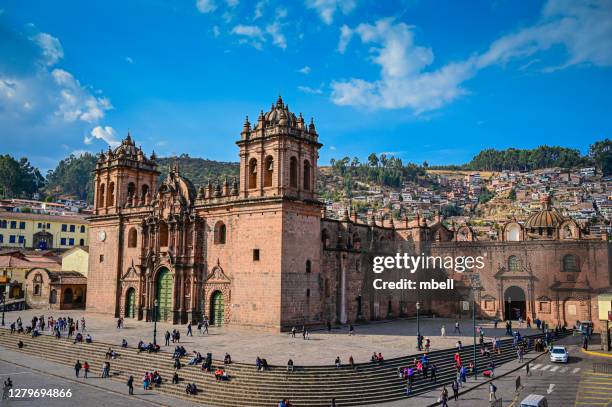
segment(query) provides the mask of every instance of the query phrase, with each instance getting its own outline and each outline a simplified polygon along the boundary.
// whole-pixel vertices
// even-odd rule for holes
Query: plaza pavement
[[[355,336],[348,336],[348,326],[336,327],[329,333],[325,330],[311,331],[309,340],[303,340],[299,332],[294,339],[289,333],[275,333],[235,327],[209,327],[210,335],[200,335],[193,325],[194,337],[186,337],[187,325],[175,325],[164,323],[157,323],[157,343],[164,345],[164,333],[168,330],[178,329],[181,334],[181,343],[189,352],[196,350],[202,353],[212,352],[214,359],[222,359],[226,352],[230,354],[233,360],[253,364],[257,356],[265,357],[271,365],[285,365],[289,358],[293,359],[296,366],[305,365],[332,365],[337,355],[343,362],[348,362],[349,356],[353,356],[356,363],[368,362],[373,352],[381,352],[386,359],[417,353],[416,344],[417,323],[415,319],[374,322],[355,326]],[[87,329],[95,341],[113,344],[118,348],[123,338],[127,339],[130,347],[135,347],[140,339],[149,343],[153,337],[153,324],[125,318],[124,329],[116,329],[116,318],[80,311],[31,310],[6,312],[6,328],[21,315],[25,327],[29,325],[33,316],[71,317],[80,320],[85,317]],[[470,345],[473,341],[471,334],[472,320],[460,320],[462,335],[453,335],[455,319],[421,318],[420,325],[422,335],[431,339],[431,350],[454,347],[459,339],[465,345]],[[478,326],[482,326],[487,338],[504,335],[503,323],[499,323],[499,328],[493,329],[492,322],[478,321]],[[440,338],[440,328],[445,324],[447,336]],[[169,347],[162,346],[162,350],[172,352],[175,346],[171,343]],[[534,333],[536,331],[520,328],[522,334]]]

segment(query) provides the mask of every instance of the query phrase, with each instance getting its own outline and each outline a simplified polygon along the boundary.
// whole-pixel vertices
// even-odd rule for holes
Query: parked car
[[[547,400],[545,396],[533,394],[531,394],[521,401],[520,407],[548,407]]]
[[[553,362],[558,362],[567,363],[569,359],[569,355],[567,349],[563,346],[553,346],[550,352],[550,361]]]

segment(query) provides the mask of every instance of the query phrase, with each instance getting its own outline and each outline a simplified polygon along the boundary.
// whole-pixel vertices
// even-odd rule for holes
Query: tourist
[[[177,329],[175,332],[175,341],[178,343],[180,343],[180,333]]]
[[[289,359],[287,363],[287,372],[293,372],[294,370],[294,363],[292,359]]]
[[[496,392],[497,388],[492,381],[489,384],[489,401],[497,400],[496,396]]]
[[[182,366],[179,358],[177,357],[176,356],[174,363],[174,368],[175,370],[179,370]]]
[[[455,324],[454,333],[455,333],[459,332],[457,333],[461,334],[460,325],[458,321],[456,319]]]
[[[188,323],[187,326],[187,336],[193,336],[192,330],[192,326],[191,323]]]
[[[83,365],[84,374],[84,378],[86,379],[88,378],[88,374],[90,370],[90,366],[86,360]]]
[[[232,361],[231,357],[229,353],[226,353],[224,359],[224,365],[228,365],[232,363]]]
[[[186,386],[186,393],[190,395],[197,395],[198,391],[197,387],[195,383],[191,383]]]
[[[76,375],[77,378],[79,378],[79,374],[82,367],[82,366],[79,360],[78,359],[74,367],[74,368]]]
[[[126,348],[128,347],[128,343],[126,339],[124,339],[126,338],[122,339],[122,343],[121,346],[122,348]]]
[[[441,335],[441,337],[445,337],[446,335],[446,330],[445,325],[442,325],[440,329]]]
[[[5,400],[9,398],[9,394],[11,389],[12,389],[13,385],[12,381],[10,377],[8,377],[7,380],[4,381],[3,390],[3,394],[2,399]]]
[[[379,352],[377,356],[377,362],[381,365],[383,364],[384,360],[384,359],[381,353]]]
[[[294,325],[291,329],[291,335],[293,339],[294,337],[295,339],[296,335],[297,330],[295,326]]]
[[[24,347],[24,343],[20,340],[18,343],[18,348],[21,349]]]
[[[307,338],[307,334],[308,336],[307,330],[305,326],[303,326],[302,332],[303,340],[306,340]]]
[[[328,333],[330,333],[332,329],[332,326],[330,321],[328,320],[326,324]],[[335,403],[335,399],[331,399],[334,401]]]
[[[105,358],[108,359],[116,359],[117,355],[117,353],[110,348],[109,348],[105,355]]]
[[[165,346],[169,346],[170,344],[170,336],[171,336],[169,331],[166,331],[165,336]]]
[[[85,342],[90,344],[90,342],[91,344],[93,340],[90,334],[88,333],[85,338]]]
[[[16,325],[14,321],[13,323],[10,324],[10,334],[13,334],[14,333],[16,329]]]
[[[352,355],[350,355],[349,360],[349,365],[352,370],[356,370],[356,365],[355,367],[354,359]]]
[[[448,391],[446,388],[446,386],[443,386],[443,387],[440,398],[440,405],[443,407],[448,407],[448,403],[447,405],[448,399]]]
[[[437,369],[436,365],[432,363],[431,366],[431,377],[430,381],[432,381],[435,383],[437,382],[437,378],[436,373],[437,373]]]
[[[143,381],[143,388],[145,391],[149,389],[149,375],[147,374],[145,374]]]
[[[259,371],[263,370],[262,365],[262,361],[260,357],[258,356],[257,355],[256,362],[256,369]]]
[[[425,351],[428,352],[429,352],[431,343],[430,344],[430,339],[428,338],[426,338],[425,347]]]
[[[349,326],[349,336],[354,336],[355,334],[354,327],[351,323]]]
[[[341,366],[341,361],[338,355],[337,357],[334,362],[336,367],[338,370]]]
[[[330,407],[337,407],[336,403],[336,399],[334,398],[332,398],[331,402]]]
[[[102,374],[101,377],[104,378],[109,378],[110,376],[110,362],[104,362],[102,370]]]
[[[86,322],[84,317],[82,317],[81,322],[81,330],[83,333],[86,329]]]
[[[517,351],[517,354],[519,362],[522,363],[523,361],[524,352],[522,347],[519,347]]]
[[[262,370],[269,370],[269,366],[267,361],[268,360],[264,358],[261,360],[262,364]]]
[[[588,349],[588,338],[589,337],[585,336],[583,338],[583,344],[582,346],[585,351],[589,350]]]
[[[179,378],[178,372],[175,372],[172,379],[172,384],[178,384],[180,379]]]
[[[206,316],[203,323],[204,333],[208,335],[209,333],[209,322]]]
[[[133,395],[133,383],[134,379],[132,375],[130,375],[127,382],[128,389],[129,395]]]
[[[459,351],[463,350],[462,349],[462,342],[460,339],[458,342],[457,340],[456,346]]]
[[[453,399],[456,401],[458,401],[459,391],[460,385],[460,381],[458,380],[454,380],[451,385],[453,392]]]

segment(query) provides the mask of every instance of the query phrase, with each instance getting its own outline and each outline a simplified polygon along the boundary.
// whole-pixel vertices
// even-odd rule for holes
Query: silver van
[[[546,397],[544,396],[533,394],[531,394],[521,401],[520,406],[521,407],[548,407],[548,405]]]

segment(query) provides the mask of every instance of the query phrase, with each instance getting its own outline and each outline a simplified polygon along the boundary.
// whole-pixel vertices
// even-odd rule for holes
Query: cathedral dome
[[[295,114],[289,111],[289,106],[284,104],[281,96],[280,95],[275,105],[272,105],[270,111],[264,114],[264,122],[267,127],[280,126],[288,126],[293,128],[297,127],[298,119]],[[255,128],[256,129],[258,128],[259,122]]]
[[[195,200],[197,192],[193,183],[188,179],[181,175],[177,163],[172,168],[160,187],[160,192],[168,191],[175,192],[187,202],[191,204]]]
[[[562,215],[561,215],[557,209],[551,207],[551,201],[549,196],[543,196],[541,200],[542,209],[537,213],[530,216],[527,220],[525,225],[527,229],[548,228],[558,228],[567,219]]]
[[[135,146],[135,143],[128,132],[126,139],[122,140],[121,144],[113,151],[113,156],[123,156],[136,157],[138,154],[138,150]]]

